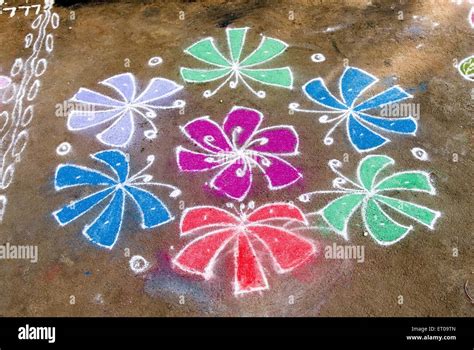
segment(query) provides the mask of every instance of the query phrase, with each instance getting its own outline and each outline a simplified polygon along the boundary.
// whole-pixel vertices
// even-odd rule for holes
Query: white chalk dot
[[[429,159],[429,157],[427,153],[424,149],[417,147],[411,149],[411,152],[414,157],[422,161],[428,161]]]
[[[325,61],[326,59],[324,55],[320,53],[316,53],[311,56],[311,60],[314,62],[319,63]]]
[[[70,143],[66,142],[63,142],[57,147],[56,151],[58,155],[63,156],[67,154],[71,151],[72,147]]]
[[[154,67],[152,66],[156,66],[162,63],[163,61],[163,59],[161,57],[157,56],[150,58],[148,62],[148,65]]]
[[[129,264],[132,271],[137,274],[143,272],[147,270],[149,266],[149,262],[143,257],[139,255],[135,255],[130,259]]]

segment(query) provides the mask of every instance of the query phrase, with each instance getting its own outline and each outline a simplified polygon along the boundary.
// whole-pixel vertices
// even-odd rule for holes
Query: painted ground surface
[[[91,315],[184,316],[207,315],[232,316],[472,316],[473,273],[472,159],[473,61],[474,33],[470,1],[395,1],[257,2],[146,2],[103,3],[68,7],[39,8],[42,17],[10,9],[23,3],[8,3],[0,17],[1,150],[0,244],[38,246],[38,261],[1,259],[0,315],[7,316],[82,316]],[[359,259],[331,259],[327,252],[335,246],[364,250]],[[413,108],[399,114],[398,107]]]

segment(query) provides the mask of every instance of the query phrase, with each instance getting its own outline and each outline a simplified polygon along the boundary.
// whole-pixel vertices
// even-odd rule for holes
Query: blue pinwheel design
[[[349,140],[358,152],[366,152],[374,150],[389,142],[387,138],[379,134],[376,130],[394,133],[415,135],[417,130],[417,122],[412,116],[397,118],[388,118],[370,115],[366,112],[375,109],[413,97],[399,86],[394,86],[364,101],[356,103],[360,96],[378,81],[376,77],[358,68],[352,67],[347,67],[341,76],[339,82],[339,87],[341,99],[336,98],[327,88],[322,78],[317,78],[309,81],[303,86],[303,90],[307,97],[318,104],[329,109],[320,111],[299,108],[299,104],[293,102],[289,106],[290,110],[311,113],[324,113],[318,120],[322,123],[335,123],[325,136],[324,141],[325,145],[331,145],[334,141],[330,134],[345,121]],[[329,117],[328,114],[335,114],[335,117]]]
[[[113,172],[113,176],[109,176],[101,172],[89,168],[71,164],[62,164],[57,167],[55,175],[55,187],[57,191],[68,188],[79,186],[97,186],[102,188],[96,192],[71,203],[52,213],[61,226],[69,224],[102,203],[108,201],[101,213],[90,224],[85,226],[82,232],[91,242],[99,246],[111,249],[116,242],[120,231],[123,220],[125,201],[129,196],[135,204],[141,216],[141,225],[143,229],[153,228],[174,220],[169,211],[160,199],[148,191],[139,187],[149,185],[163,186],[172,190],[170,197],[177,197],[181,192],[176,187],[167,184],[152,182],[152,176],[144,173],[154,163],[154,156],[150,155],[147,159],[147,165],[133,176],[129,176],[130,169],[128,155],[118,150],[105,150],[90,156],[105,165]]]

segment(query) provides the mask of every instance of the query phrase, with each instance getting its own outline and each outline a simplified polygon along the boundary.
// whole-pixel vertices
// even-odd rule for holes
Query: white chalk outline
[[[375,118],[386,119],[388,118],[376,117],[363,111],[369,111],[374,108],[370,108],[360,111],[354,110],[368,101],[372,100],[392,89],[398,89],[407,94],[407,96],[379,105],[378,108],[407,99],[414,97],[398,85],[395,85],[363,101],[356,105],[358,99],[370,88],[380,81],[377,77],[357,67],[347,66],[344,70],[339,79],[338,86],[338,90],[340,98],[335,97],[327,87],[322,77],[312,79],[305,83],[302,87],[303,92],[307,99],[327,109],[328,110],[319,110],[301,109],[299,103],[289,103],[289,110],[292,111],[307,113],[319,113],[324,114],[319,118],[319,122],[324,124],[336,122],[325,135],[323,143],[328,146],[333,144],[334,140],[330,135],[345,120],[346,135],[353,148],[359,153],[364,153],[372,151],[381,147],[392,140],[390,140],[372,129],[381,130],[387,133],[391,133],[415,136],[418,129],[418,121],[412,117],[408,117],[414,121],[416,127],[414,132],[410,133],[405,133],[389,130],[379,127],[360,118],[358,114],[364,114]],[[353,100],[352,104],[348,107],[343,94],[342,81],[348,69],[356,70],[370,77],[373,81],[361,90]],[[385,141],[381,144],[368,149],[359,149],[352,141],[349,128],[349,122],[351,116],[358,122]],[[321,85],[327,92],[329,96],[333,98],[339,103],[347,107],[343,109],[329,106],[323,105],[311,97],[306,90],[306,86],[316,81],[319,81]],[[341,113],[338,116],[328,120],[327,113]],[[396,120],[400,118],[393,118]]]
[[[253,210],[247,217],[248,220],[254,223],[260,223],[268,221],[281,220],[289,221],[290,222],[294,221],[308,225],[308,222],[306,217],[299,207],[293,204],[285,202],[271,202],[258,207]],[[265,210],[267,207],[278,206],[280,205],[287,206],[289,210],[296,210],[301,216],[303,220],[300,220],[296,218],[290,217],[282,217],[282,216],[265,219],[255,220],[251,220],[252,215],[254,215],[260,211]]]
[[[344,226],[343,230],[340,230],[333,226],[326,217],[324,213],[327,207],[329,207],[334,201],[339,199],[345,196],[346,195],[359,195],[363,196],[362,194],[354,193],[348,193],[334,200],[329,202],[326,206],[316,212],[317,214],[321,216],[326,223],[338,234],[344,238],[347,242],[349,240],[348,233],[348,224],[350,220],[354,214],[360,207],[364,199],[364,197],[361,198],[358,204],[354,206],[354,207],[344,221]]]
[[[138,83],[134,74],[130,72],[126,72],[117,74],[97,83],[106,86],[117,93],[122,99],[122,101],[96,91],[81,87],[78,92],[69,100],[90,106],[98,106],[104,108],[96,111],[85,112],[81,110],[72,110],[69,114],[67,122],[67,127],[69,131],[78,131],[97,127],[115,120],[107,128],[96,135],[96,138],[102,143],[110,147],[117,147],[124,148],[128,147],[135,134],[136,128],[136,120],[137,116],[141,117],[150,125],[151,129],[144,132],[144,136],[148,139],[154,139],[158,132],[158,130],[153,119],[157,116],[156,110],[173,109],[182,109],[187,103],[180,99],[176,99],[169,105],[155,105],[154,102],[171,96],[181,91],[184,87],[169,79],[158,77],[152,78],[137,97]],[[128,134],[127,141],[114,144],[103,139],[104,135],[116,126],[124,118],[131,118],[131,130],[126,131]],[[78,128],[71,126],[71,121],[74,116],[91,114],[93,116],[100,113],[117,111],[117,113],[105,119],[101,122],[90,126],[82,126]],[[157,97],[153,97],[144,99],[145,94],[150,93],[150,90],[156,81],[168,83],[174,86],[174,89]],[[127,77],[132,85],[132,95],[130,99],[125,96],[125,93],[111,83],[113,80],[123,76]],[[77,98],[79,93],[90,93],[109,100],[109,104],[99,103],[91,103]],[[154,116],[148,116],[149,112]]]
[[[95,218],[90,224],[86,224],[82,230],[82,234],[90,241],[94,244],[107,249],[111,250],[117,241],[120,234],[123,222],[123,218],[125,210],[125,198],[126,196],[123,189],[118,188],[113,191],[113,197],[107,205]],[[88,234],[88,230],[96,223],[103,214],[107,211],[117,195],[119,195],[119,192],[121,196],[120,211],[120,220],[119,227],[115,236],[114,240],[111,245],[104,245],[98,242],[94,242],[92,237]]]
[[[307,192],[299,196],[300,202],[309,202],[312,195],[321,194],[359,194],[365,197],[354,208],[344,223],[344,229],[341,231],[336,228],[328,221],[324,215],[325,209],[335,201],[343,197],[342,195],[331,201],[321,209],[314,213],[320,215],[333,231],[348,240],[348,223],[350,219],[362,204],[362,216],[365,228],[367,229],[376,242],[382,245],[391,245],[406,236],[407,232],[401,237],[395,241],[387,243],[380,242],[375,238],[367,225],[365,217],[365,210],[367,205],[367,201],[372,200],[388,218],[397,224],[403,226],[394,220],[380,208],[377,200],[377,196],[384,197],[407,203],[421,209],[425,209],[434,213],[435,217],[431,225],[427,225],[415,218],[402,212],[383,202],[380,203],[387,206],[412,220],[421,224],[433,230],[436,222],[442,213],[424,206],[397,198],[393,198],[380,193],[391,191],[403,191],[428,193],[430,195],[436,195],[436,190],[431,181],[430,173],[417,170],[409,170],[396,172],[377,181],[377,177],[388,165],[395,165],[394,159],[386,155],[367,155],[359,161],[356,172],[358,184],[343,175],[336,169],[343,164],[338,160],[334,159],[329,161],[329,165],[332,171],[338,176],[333,182],[333,186],[336,190]],[[430,190],[418,189],[395,188],[385,189],[376,189],[379,185],[388,179],[407,173],[412,174],[420,174],[426,178],[430,187]],[[361,166],[367,159],[373,157],[384,157],[390,161],[386,163],[373,175],[372,185],[370,189],[365,188],[361,180],[360,174]],[[346,183],[353,185],[356,189],[346,188],[341,186]]]
[[[293,89],[294,78],[290,66],[283,67],[262,69],[257,69],[260,71],[270,71],[276,69],[286,69],[289,73],[291,82],[289,86],[284,86],[277,84],[260,81],[242,72],[243,69],[254,70],[252,67],[258,66],[266,63],[276,58],[285,52],[289,45],[281,40],[276,38],[261,35],[261,39],[259,45],[250,53],[244,59],[240,60],[245,44],[249,27],[241,27],[239,28],[226,28],[226,41],[230,59],[226,58],[217,47],[213,37],[207,37],[197,41],[183,51],[185,53],[200,61],[212,66],[220,67],[216,69],[208,69],[181,67],[180,72],[181,77],[187,82],[200,84],[222,79],[225,80],[214,90],[204,90],[203,97],[208,98],[214,96],[218,91],[230,81],[230,88],[235,89],[240,81],[251,93],[260,98],[266,98],[266,92],[262,90],[257,91],[250,86],[243,76],[260,84],[289,89]],[[284,47],[281,52],[263,61],[248,65],[243,63],[263,46],[268,38],[278,42]],[[210,63],[196,56],[189,51],[190,48],[204,41],[208,41],[221,58],[227,62],[227,65],[214,63]],[[184,78],[183,71],[183,70],[190,70],[206,72],[215,71],[219,69],[229,69],[229,72],[217,78],[204,81],[198,81]],[[230,41],[230,37],[229,32],[233,30],[245,30],[238,55],[238,58],[233,57]],[[233,81],[230,80],[235,77]]]
[[[429,161],[430,159],[428,154],[423,148],[417,147],[415,147],[411,149],[411,151],[412,155],[417,159],[423,161]],[[417,154],[420,153],[421,153],[421,155]]]
[[[321,53],[316,53],[312,55],[311,56],[311,61],[312,61],[316,63],[320,63],[325,61],[326,59],[325,55]]]
[[[190,235],[202,229],[218,227],[226,228],[227,227],[232,227],[240,222],[240,218],[236,216],[230,212],[221,208],[214,206],[208,206],[204,205],[202,206],[196,206],[185,209],[182,214],[179,225],[180,232],[180,236],[182,237]],[[213,209],[219,212],[223,213],[227,215],[235,220],[234,224],[228,223],[230,224],[219,224],[219,223],[207,225],[203,225],[195,228],[191,230],[183,230],[183,224],[185,219],[189,212],[194,211],[199,209]]]
[[[225,29],[226,33],[227,47],[228,47],[230,56],[232,63],[238,63],[241,57],[245,43],[248,31],[251,27],[240,27],[238,28],[227,28]],[[233,31],[236,30],[244,30],[244,34],[242,38],[242,44],[237,55],[237,57],[233,57],[232,51],[231,50],[230,37],[229,32]]]
[[[154,67],[163,63],[163,59],[159,56],[153,56],[148,60],[148,64],[150,67]]]
[[[115,197],[118,191],[121,191],[123,196],[122,203],[122,214],[118,232],[112,245],[107,246],[94,242],[97,245],[108,249],[112,249],[116,242],[120,234],[123,221],[123,213],[125,210],[125,201],[127,196],[130,197],[135,204],[140,215],[142,229],[150,229],[158,227],[170,222],[175,219],[163,201],[153,193],[140,187],[147,185],[151,185],[173,189],[170,197],[176,197],[182,192],[175,186],[163,183],[151,182],[152,175],[143,174],[153,163],[156,157],[152,156],[147,157],[147,165],[130,177],[129,155],[118,149],[108,150],[100,151],[90,155],[91,158],[101,163],[108,169],[112,171],[118,178],[114,179],[100,171],[87,167],[79,165],[66,163],[58,165],[55,172],[55,190],[59,191],[63,189],[80,186],[92,186],[85,184],[77,184],[57,186],[56,181],[58,171],[64,167],[71,166],[100,175],[110,180],[112,184],[105,183],[97,185],[107,187],[77,200],[77,202],[103,192],[112,190],[107,196],[97,202],[78,216],[62,224],[57,215],[64,207],[54,211],[52,215],[62,227],[77,219],[111,196]],[[139,204],[128,190],[126,186],[135,187],[146,192],[162,205],[169,217],[167,220],[158,223],[151,226],[146,226],[144,215]],[[116,152],[122,155],[128,163],[127,170],[126,179],[122,182],[118,173],[111,165],[102,159],[98,158],[97,155],[110,152]],[[96,216],[93,222],[84,226],[82,233],[89,241],[93,241],[86,232],[109,207],[111,203],[109,202],[98,216]],[[137,180],[142,180],[142,182],[137,182]]]
[[[290,272],[300,266],[304,263],[312,256],[317,252],[316,246],[312,241],[294,233],[285,228],[277,227],[272,225],[260,224],[251,224],[247,226],[251,232],[249,233],[258,240],[267,250],[272,259],[274,269],[278,274],[282,274]],[[282,231],[291,236],[295,237],[311,246],[311,251],[303,258],[296,264],[288,268],[284,269],[278,262],[267,243],[256,233],[250,230],[254,227],[267,228],[276,229]]]
[[[143,256],[137,255],[133,255],[129,262],[130,269],[136,274],[137,274],[141,273],[145,271],[149,268],[150,264]],[[137,268],[134,266],[136,262],[141,261],[142,261],[143,266],[138,268]]]
[[[172,260],[172,264],[178,267],[182,270],[188,273],[201,276],[206,280],[210,279],[214,276],[213,271],[215,265],[217,261],[217,258],[220,254],[228,245],[238,234],[238,232],[231,232],[236,230],[231,227],[227,227],[212,231],[211,231],[203,235],[199,236],[186,244],[178,253]],[[186,251],[188,247],[201,240],[208,237],[216,234],[223,233],[228,231],[231,233],[229,238],[225,240],[219,247],[209,261],[203,273],[199,271],[191,269],[183,265],[178,262],[179,257]]]
[[[242,164],[244,171],[250,173],[250,186],[239,198],[223,192],[228,197],[240,201],[245,199],[253,185],[253,173],[251,165],[254,164],[264,175],[268,189],[273,190],[283,189],[292,185],[303,178],[303,173],[282,157],[291,157],[300,155],[299,148],[300,143],[299,136],[293,125],[275,125],[259,129],[265,118],[262,112],[253,108],[234,105],[224,119],[222,126],[207,116],[198,117],[188,122],[183,126],[180,127],[181,132],[196,146],[205,153],[192,151],[180,145],[175,150],[178,167],[181,172],[201,172],[213,170],[222,167],[211,179],[209,183],[210,187],[217,190],[222,191],[215,183],[222,173],[235,164]],[[287,130],[292,133],[296,140],[295,148],[293,152],[285,153],[273,153],[253,150],[250,148],[253,143],[260,140],[257,136],[265,131],[278,130]],[[241,146],[237,146],[237,140],[230,140],[230,136],[225,133],[224,128],[231,114],[238,110],[243,110],[256,113],[259,117],[259,121],[246,140]],[[192,137],[187,131],[188,126],[198,121],[205,121],[211,123],[215,128],[219,130],[228,146],[231,150],[227,151],[221,149],[210,142],[206,144],[208,148],[206,148]],[[274,158],[295,170],[299,175],[297,178],[286,184],[278,186],[273,186],[268,175],[266,173],[266,169],[255,158],[267,159],[269,157]],[[208,169],[200,170],[184,170],[179,161],[179,155],[182,150],[192,153],[202,155],[206,155],[211,159],[216,159],[215,163],[218,163],[220,156],[230,154],[220,163]],[[252,152],[252,156],[246,155],[246,151]],[[232,137],[237,129],[233,128]]]
[[[413,225],[407,226],[403,225],[397,222],[391,218],[391,216],[386,213],[375,200],[366,198],[362,206],[362,219],[365,227],[374,241],[383,246],[388,246],[396,243],[406,237],[413,229]],[[390,221],[398,226],[405,228],[407,230],[402,235],[395,240],[391,241],[382,241],[376,238],[374,234],[371,230],[369,225],[368,225],[366,217],[367,213],[367,204],[369,200],[371,200],[374,204]]]
[[[28,125],[33,117],[33,112],[27,123],[23,123],[25,112],[26,111],[32,111],[31,102],[36,96],[42,83],[38,79],[31,83],[35,75],[38,62],[48,62],[43,58],[39,59],[41,54],[47,54],[51,52],[53,48],[52,44],[54,39],[52,34],[47,34],[47,30],[51,20],[60,18],[56,13],[51,14],[51,4],[46,0],[44,10],[40,15],[37,11],[36,16],[30,27],[37,33],[33,42],[33,33],[28,33],[24,38],[22,46],[28,49],[31,47],[31,53],[24,61],[20,58],[16,58],[10,70],[10,78],[20,75],[18,84],[11,82],[8,88],[12,96],[2,97],[2,103],[5,104],[13,102],[10,113],[1,115],[8,116],[5,125],[3,125],[0,137],[0,144],[4,150],[0,158],[0,179],[6,180],[0,186],[1,198],[5,198],[0,218],[1,223],[6,209],[7,199],[6,191],[13,180],[13,176],[16,164],[21,161],[21,152],[25,149],[28,139]],[[22,147],[18,148],[19,137],[21,137]],[[23,108],[27,108],[24,112]]]
[[[78,219],[87,213],[99,204],[106,200],[108,198],[114,195],[116,191],[115,186],[110,186],[100,190],[99,190],[84,197],[75,201],[70,202],[69,204],[57,210],[52,213],[53,216],[61,227],[63,227],[67,225],[77,219]],[[82,213],[76,217],[65,222],[61,221],[58,215],[60,211],[61,211],[66,207],[74,203],[78,203],[76,202],[88,199],[98,194],[105,193],[109,192],[110,191],[105,197],[98,201]],[[108,205],[105,206],[108,207]]]
[[[279,275],[291,271],[304,263],[318,251],[316,246],[313,241],[292,232],[283,225],[281,227],[264,223],[268,221],[284,220],[302,223],[307,226],[308,222],[305,216],[299,207],[291,203],[283,202],[271,202],[255,208],[250,202],[247,211],[243,212],[245,206],[241,203],[239,217],[224,209],[214,206],[198,206],[187,208],[184,210],[180,220],[180,237],[186,237],[200,230],[219,227],[218,229],[208,232],[193,239],[184,246],[175,256],[172,260],[172,264],[182,270],[190,274],[198,275],[209,281],[214,275],[213,272],[218,257],[224,249],[226,249],[232,240],[236,240],[233,246],[234,262],[234,273],[233,288],[235,296],[251,292],[269,289],[269,285],[261,261],[261,256],[255,252],[255,248],[251,237],[262,243],[263,247],[271,257],[273,268]],[[271,250],[265,242],[261,240],[257,233],[252,231],[252,227],[256,227],[269,228],[279,230],[296,237],[303,241],[307,242],[312,248],[311,252],[297,264],[287,269],[283,269],[277,262]],[[230,236],[219,247],[209,261],[203,273],[189,268],[183,265],[178,262],[179,258],[190,246],[199,241],[215,234],[225,233],[229,232]],[[264,280],[264,286],[245,290],[240,290],[237,278],[237,269],[238,247],[239,240],[241,236],[247,239],[251,251],[255,258],[258,267]],[[237,220],[232,224],[222,223],[216,223],[209,225],[205,224],[185,232],[183,230],[183,223],[188,213],[194,210],[203,208],[208,209],[212,209],[226,214],[229,218]],[[296,209],[304,221],[293,218],[278,217],[261,220],[250,220],[253,214],[275,205],[284,205],[289,209]],[[253,210],[249,213],[248,214],[248,210]]]
[[[8,111],[2,111],[0,114],[0,133],[4,130],[8,123],[10,119],[10,117]]]
[[[358,182],[364,188],[370,191],[373,187],[374,189],[374,183],[377,177],[387,166],[394,165],[395,163],[394,159],[388,156],[384,155],[371,155],[363,158],[359,163],[357,167],[356,174]],[[372,158],[379,157],[383,157],[383,158],[388,161],[380,167],[374,174],[371,181],[369,188],[367,188],[362,180],[361,175],[362,166],[364,163],[369,157]]]
[[[250,239],[247,233],[239,233],[235,243],[234,252],[234,280],[233,284],[234,296],[238,297],[237,296],[253,292],[267,290],[269,289],[269,284],[264,270],[260,260]],[[238,264],[239,252],[239,241],[241,238],[246,240],[249,247],[251,253],[254,257],[257,267],[263,280],[263,286],[245,289],[241,289],[238,280],[238,266],[241,264]]]
[[[413,170],[405,170],[407,171],[402,171],[394,173],[393,174],[382,179],[375,184],[372,189],[377,192],[392,191],[403,191],[418,192],[422,192],[427,193],[431,195],[436,195],[436,190],[431,182],[431,178],[429,173],[424,171]],[[427,180],[431,190],[417,189],[408,189],[401,187],[386,189],[378,189],[376,188],[386,181],[402,174],[418,174],[424,176]]]
[[[72,149],[72,147],[70,143],[68,142],[64,142],[59,145],[58,145],[56,149],[56,153],[61,156],[63,156],[69,153]],[[66,149],[63,149],[64,148]]]
[[[461,70],[461,67],[464,62],[470,59],[474,59],[474,55],[469,55],[471,56],[466,57],[459,62],[457,66],[458,71],[461,76],[466,80],[470,81],[474,81],[474,73],[469,76],[464,74]],[[473,61],[474,63],[474,60]]]
[[[390,208],[400,213],[405,216],[407,216],[407,214],[401,211],[390,204],[386,203],[379,199],[379,197],[385,198],[389,198],[391,200],[395,200],[404,203],[412,205],[412,206],[432,212],[435,216],[431,225],[427,225],[427,224],[411,216],[409,216],[409,218],[427,227],[431,230],[434,230],[436,222],[441,215],[442,215],[440,211],[433,210],[427,207],[414,203],[397,198],[393,198],[385,195],[377,194],[373,199],[377,202]]]

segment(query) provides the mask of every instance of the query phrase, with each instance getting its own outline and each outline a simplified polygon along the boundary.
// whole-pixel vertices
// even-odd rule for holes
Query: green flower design
[[[471,56],[464,59],[459,63],[458,68],[459,71],[462,76],[466,79],[472,81],[474,81],[474,56]]]
[[[433,229],[436,221],[441,213],[422,206],[385,195],[388,191],[405,191],[426,192],[433,196],[436,192],[430,181],[428,173],[421,171],[408,171],[398,172],[376,181],[378,176],[386,167],[395,163],[393,159],[384,155],[370,155],[362,159],[358,166],[357,173],[358,181],[354,182],[343,175],[337,170],[343,164],[337,160],[332,160],[328,163],[332,171],[339,176],[333,182],[333,187],[337,190],[327,191],[319,191],[303,194],[299,199],[304,202],[308,202],[311,195],[329,193],[342,193],[343,195],[332,201],[318,212],[333,230],[347,239],[347,228],[349,220],[359,207],[362,206],[362,216],[365,227],[374,240],[383,245],[390,245],[404,238],[412,228],[412,226],[405,226],[395,221],[383,210],[382,206],[389,208],[416,221],[421,224]],[[345,183],[356,188],[345,188]]]
[[[283,53],[289,45],[278,39],[263,36],[259,45],[255,50],[242,60],[241,57],[247,32],[249,28],[226,28],[227,43],[230,54],[228,59],[216,48],[213,37],[206,38],[199,41],[187,48],[184,52],[199,60],[215,67],[210,69],[199,69],[182,67],[180,71],[182,77],[186,82],[199,83],[205,83],[226,78],[214,91],[208,90],[204,92],[203,96],[207,98],[212,96],[228,83],[231,88],[236,88],[240,81],[254,94],[260,98],[264,98],[266,95],[265,91],[255,91],[249,84],[246,79],[252,80],[267,85],[275,86],[292,89],[293,79],[292,73],[289,67],[264,69],[254,68],[273,59]]]

